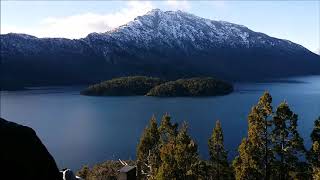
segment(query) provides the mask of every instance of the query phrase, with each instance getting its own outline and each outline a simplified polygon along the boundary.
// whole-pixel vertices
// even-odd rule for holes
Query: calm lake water
[[[299,130],[305,141],[306,146],[310,148],[310,140],[309,136],[313,126],[313,122],[320,114],[320,76],[293,78],[291,82],[263,83],[244,83],[235,85],[235,92],[225,96],[205,98],[162,98],[138,96],[134,97],[92,97],[79,95],[80,87],[71,87],[39,88],[30,90],[10,92],[1,92],[1,117],[33,128],[55,159],[60,168],[68,167],[75,170],[86,164],[90,165],[112,159],[134,159],[136,147],[140,136],[151,116],[155,114],[159,121],[162,115],[167,112],[171,115],[175,122],[187,121],[190,126],[190,133],[196,140],[199,146],[199,151],[202,158],[208,158],[207,141],[211,134],[212,129],[217,119],[221,120],[225,138],[225,145],[229,152],[229,158],[232,159],[236,154],[238,145],[247,132],[247,116],[251,108],[266,89],[270,92],[274,100],[274,107],[286,99],[293,111],[299,115]]]

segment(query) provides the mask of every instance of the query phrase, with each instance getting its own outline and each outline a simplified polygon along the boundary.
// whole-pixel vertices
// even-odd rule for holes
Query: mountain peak
[[[141,46],[145,46],[150,47],[154,41],[157,41],[158,45],[174,46],[184,48],[186,48],[181,46],[186,43],[196,49],[204,49],[216,47],[235,47],[239,48],[262,47],[262,46],[270,48],[279,47],[286,47],[293,51],[299,47],[295,43],[292,44],[288,41],[284,41],[280,39],[270,37],[265,34],[252,31],[245,26],[231,23],[224,21],[217,21],[203,18],[181,10],[175,11],[163,11],[159,9],[153,9],[144,15],[136,17],[134,20],[124,25],[103,34],[108,36],[111,35],[113,39],[117,39],[124,42],[135,42]]]
[[[147,12],[146,14],[151,14],[149,15],[157,13],[162,13],[164,12],[160,9],[158,8],[154,8],[156,9],[153,9]]]
[[[122,75],[143,75],[166,76],[170,78],[178,78],[185,75],[202,76],[214,76],[233,80],[258,78],[271,78],[277,76],[283,76],[319,73],[319,57],[301,46],[286,40],[274,38],[262,33],[255,32],[243,26],[223,21],[216,21],[199,17],[182,11],[162,11],[158,9],[154,9],[124,25],[105,33],[91,33],[86,37],[79,40],[71,40],[51,38],[42,38],[31,41],[28,36],[1,35],[1,61],[7,63],[13,59],[12,63],[23,61],[27,63],[18,63],[18,68],[25,69],[24,65],[33,62],[37,65],[44,59],[48,59],[48,65],[38,69],[46,70],[45,74],[61,74],[62,79],[71,73],[65,71],[57,61],[73,70],[76,67],[80,67],[74,72],[77,76],[70,77],[69,81],[77,81],[81,78],[87,80],[90,75],[96,82],[108,76],[112,77]],[[48,69],[55,69],[50,66],[54,66],[58,73],[48,73]],[[38,71],[30,72],[33,77],[39,76]],[[283,68],[288,68],[290,63],[290,72],[283,73]],[[11,78],[5,81],[11,83]],[[8,68],[14,67],[9,63]],[[31,63],[29,70],[33,68]],[[3,77],[10,77],[9,75]]]
[[[20,33],[9,33],[6,35],[13,37],[20,37],[26,39],[36,39],[37,37],[31,35]]]

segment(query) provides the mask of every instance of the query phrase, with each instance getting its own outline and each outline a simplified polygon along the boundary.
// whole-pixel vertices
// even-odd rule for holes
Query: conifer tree
[[[168,142],[176,137],[177,133],[178,124],[172,124],[171,119],[171,117],[166,113],[162,118],[159,128],[160,138],[161,143],[164,144]]]
[[[170,139],[167,143],[163,144],[162,145],[160,151],[161,164],[157,173],[156,179],[158,180],[169,179],[176,179],[176,178],[178,174],[178,167],[175,157],[174,151],[176,146],[175,141],[174,139]]]
[[[141,180],[142,179],[155,175],[160,159],[158,151],[160,137],[156,120],[157,119],[153,116],[150,121],[149,126],[146,127],[140,139],[140,141],[137,147],[137,168],[138,176]]]
[[[232,165],[234,169],[235,175],[235,179],[238,180],[254,180],[263,179],[262,173],[258,170],[257,165],[258,163],[254,156],[252,156],[254,150],[253,147],[255,147],[251,144],[252,143],[245,138],[244,138],[238,148],[239,154],[234,160]]]
[[[161,164],[159,164],[159,168],[157,172],[156,179],[171,179],[175,177],[176,175],[177,164],[174,158],[174,151],[176,140],[178,124],[172,124],[171,119],[171,117],[166,113],[162,118],[159,128],[158,128],[160,140],[159,153],[158,151]]]
[[[160,151],[160,155],[162,163],[160,167],[157,175],[157,179],[197,179],[198,174],[197,168],[199,164],[199,160],[197,148],[196,144],[187,133],[187,128],[188,130],[187,124],[183,124],[179,132],[175,138],[170,138],[168,142],[161,147]]]
[[[313,173],[313,178],[316,179],[320,179],[320,116],[314,123],[314,127],[312,132],[311,135],[311,139],[313,144],[309,152],[309,156],[308,157],[312,167]]]
[[[263,129],[262,131],[263,137],[264,157],[265,177],[266,180],[269,180],[271,175],[271,164],[274,157],[272,152],[271,137],[272,119],[273,110],[272,103],[272,99],[271,95],[267,92],[266,91],[260,99],[257,106],[261,114],[260,115],[262,118],[263,123],[264,121]]]
[[[320,145],[319,141],[315,141],[313,144],[312,149],[313,157],[312,161],[313,177],[315,180],[319,180],[320,178]]]
[[[227,159],[227,153],[224,148],[223,132],[222,129],[220,121],[218,120],[213,130],[211,137],[210,137],[208,142],[210,159],[211,170],[210,177],[212,179],[220,180],[231,179],[232,175],[231,176],[231,172]]]
[[[84,165],[77,173],[77,177],[78,176],[84,179],[88,179],[88,176],[90,172],[90,167],[89,169],[88,165]]]
[[[188,179],[193,178],[191,179],[196,179],[197,175],[196,167],[199,161],[198,148],[198,147],[194,140],[189,136],[188,131],[188,125],[187,123],[183,123],[181,128],[180,129],[176,139],[175,158],[177,162],[178,168],[181,173],[177,178],[178,179]]]
[[[316,121],[315,119],[314,126],[313,130],[311,134],[311,138],[312,142],[316,142],[316,141],[320,142],[320,116]]]
[[[266,91],[260,98],[258,104],[252,108],[250,113],[248,117],[248,134],[247,138],[243,140],[239,147],[239,155],[234,159],[233,165],[235,172],[236,179],[240,180],[249,179],[270,179],[270,166],[273,156],[270,146],[271,141],[270,128],[272,123],[272,119],[270,118],[272,114],[272,109],[271,102],[272,104],[272,99],[271,95]]]
[[[305,149],[303,144],[303,140],[300,136],[297,130],[297,124],[298,116],[291,111],[287,103],[284,102],[279,105],[276,111],[275,115],[273,119],[274,125],[275,126],[272,132],[272,139],[274,148],[275,158],[273,165],[274,171],[274,178],[282,180],[288,179],[300,172],[299,165],[300,167],[300,159],[304,158],[305,153]]]

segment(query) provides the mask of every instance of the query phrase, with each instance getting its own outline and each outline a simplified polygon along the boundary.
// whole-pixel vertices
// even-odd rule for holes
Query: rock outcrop
[[[1,145],[0,150],[0,156],[1,168],[0,179],[4,179],[17,180],[21,179],[30,180],[58,180],[63,179],[55,162],[55,161],[41,141],[37,136],[34,130],[28,127],[4,120],[5,119],[0,118],[0,141]]]

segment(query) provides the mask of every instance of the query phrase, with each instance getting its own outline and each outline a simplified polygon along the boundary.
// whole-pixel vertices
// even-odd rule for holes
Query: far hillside
[[[1,74],[0,79],[1,83],[10,87],[18,85],[23,87],[27,86],[76,85],[98,82],[103,79],[109,79],[114,77],[140,75],[162,77],[168,79],[175,79],[183,77],[196,77],[203,76],[214,77],[230,81],[266,81],[272,79],[280,79],[289,77],[311,75],[320,75],[320,56],[300,45],[280,37],[272,37],[262,32],[256,32],[242,25],[229,22],[206,19],[183,11],[163,11],[159,9],[155,9],[138,17],[124,25],[104,33],[97,33],[93,32],[80,39],[40,38],[31,35],[10,33],[0,35]]]

